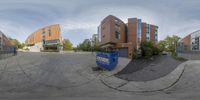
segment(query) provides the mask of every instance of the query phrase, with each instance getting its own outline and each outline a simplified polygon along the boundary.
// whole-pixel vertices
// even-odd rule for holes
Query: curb
[[[108,77],[109,76],[103,76],[100,79],[101,82],[108,87],[115,90],[126,92],[142,92],[140,93],[147,92],[154,92],[163,91],[168,89],[175,85],[180,79],[184,72],[185,68],[186,65],[191,63],[192,62],[188,61],[181,64],[174,70],[167,75],[161,78],[154,80],[142,82],[130,81],[125,80],[118,78],[113,75]]]

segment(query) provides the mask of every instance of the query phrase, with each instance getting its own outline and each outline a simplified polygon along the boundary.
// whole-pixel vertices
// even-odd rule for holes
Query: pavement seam
[[[128,84],[130,82],[125,82],[127,83],[124,83],[116,87],[118,88],[122,87]]]

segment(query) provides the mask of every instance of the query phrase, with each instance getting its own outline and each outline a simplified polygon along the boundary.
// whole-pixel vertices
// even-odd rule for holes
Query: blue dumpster
[[[97,65],[98,65],[102,68],[110,71],[114,69],[118,63],[118,52],[112,51],[113,52],[105,53],[100,52],[96,53],[96,61]]]

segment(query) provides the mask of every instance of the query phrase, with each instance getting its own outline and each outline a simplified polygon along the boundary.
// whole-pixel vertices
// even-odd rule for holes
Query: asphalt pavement
[[[182,63],[184,62],[176,60],[169,55],[159,55],[148,59],[134,59],[130,62],[129,63],[124,69],[115,75],[117,77],[125,80],[132,81],[148,81],[157,79],[167,75],[168,74],[173,71],[176,67]]]
[[[0,100],[64,100],[68,99],[73,100],[83,100],[87,99],[98,100],[105,100],[109,99],[122,100],[135,100],[147,100],[145,99],[152,100],[186,100],[190,99],[193,100],[199,100],[200,96],[200,89],[199,78],[200,74],[199,63],[195,64],[188,64],[188,66],[184,72],[183,77],[180,78],[180,82],[178,81],[174,86],[169,89],[164,91],[150,92],[144,92],[140,93],[134,92],[125,92],[116,90],[109,87],[102,83],[100,79],[101,73],[94,71],[92,71],[92,67],[96,67],[95,59],[95,55],[88,53],[38,53],[20,52],[17,56],[11,57],[6,59],[0,60]]]

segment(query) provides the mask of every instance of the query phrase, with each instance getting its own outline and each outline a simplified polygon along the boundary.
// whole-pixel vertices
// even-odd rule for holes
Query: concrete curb
[[[130,92],[152,92],[159,91],[167,89],[171,87],[176,83],[178,82],[178,81],[181,77],[184,72],[185,66],[194,61],[188,61],[181,64],[173,71],[167,75],[161,78],[155,80],[142,82],[129,81],[121,79],[118,78],[113,75],[109,76],[104,76],[102,75],[100,79],[102,83],[109,87],[110,88],[121,91]]]

